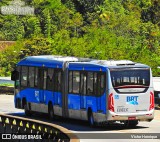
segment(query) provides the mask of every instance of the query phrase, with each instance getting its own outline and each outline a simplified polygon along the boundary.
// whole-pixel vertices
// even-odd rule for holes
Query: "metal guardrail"
[[[27,134],[34,135],[38,135],[42,136],[43,139],[35,140],[42,142],[40,141],[46,140],[52,142],[79,142],[79,140],[77,136],[73,133],[67,129],[60,126],[54,124],[41,121],[37,120],[33,120],[31,119],[14,116],[4,114],[0,114],[0,133],[3,134],[12,134],[16,136],[17,135],[23,135]],[[23,142],[26,140],[22,139],[17,139],[13,141],[15,142],[16,141],[20,142],[23,141]],[[26,139],[27,142],[30,140]],[[33,139],[32,141],[34,141]]]
[[[14,93],[14,87],[2,86],[0,86],[0,94],[8,94],[13,95]]]

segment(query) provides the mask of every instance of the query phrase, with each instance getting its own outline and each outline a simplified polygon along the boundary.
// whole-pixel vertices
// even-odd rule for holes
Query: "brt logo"
[[[138,105],[138,96],[127,96],[127,101],[126,99],[127,103],[127,104]]]

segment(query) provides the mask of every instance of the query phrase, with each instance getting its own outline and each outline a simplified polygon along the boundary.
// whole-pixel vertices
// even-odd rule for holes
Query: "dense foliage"
[[[157,67],[160,66],[160,10],[160,0],[86,0],[25,0],[26,5],[34,6],[35,10],[35,15],[31,16],[4,15],[0,14],[0,40],[4,40],[17,41],[15,45],[6,49],[7,50],[0,51],[0,76],[8,76],[16,63],[26,56],[32,55],[53,54],[74,56],[87,57],[101,59],[125,59],[134,61],[144,63],[152,67],[154,76],[158,76],[160,71]],[[2,0],[0,6],[8,5],[9,1],[7,0]]]

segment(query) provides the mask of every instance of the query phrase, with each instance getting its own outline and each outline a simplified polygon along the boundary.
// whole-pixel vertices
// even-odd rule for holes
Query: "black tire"
[[[48,111],[49,118],[50,120],[54,120],[54,112],[52,104],[49,104]]]
[[[18,99],[16,99],[15,107],[18,108],[19,108]]]
[[[92,111],[91,110],[88,114],[88,122],[90,127],[95,127],[95,123]]]
[[[24,106],[24,111],[26,116],[31,116],[32,114],[30,110],[28,108],[27,102]]]

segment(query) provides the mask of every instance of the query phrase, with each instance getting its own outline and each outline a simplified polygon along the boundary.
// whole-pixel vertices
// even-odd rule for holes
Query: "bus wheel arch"
[[[53,105],[51,101],[49,101],[48,106],[48,111],[49,119],[52,120],[54,119],[54,110]]]
[[[93,115],[92,109],[89,107],[88,110],[88,114],[87,112],[88,116],[88,122],[91,127],[94,127],[95,125],[95,121]]]

